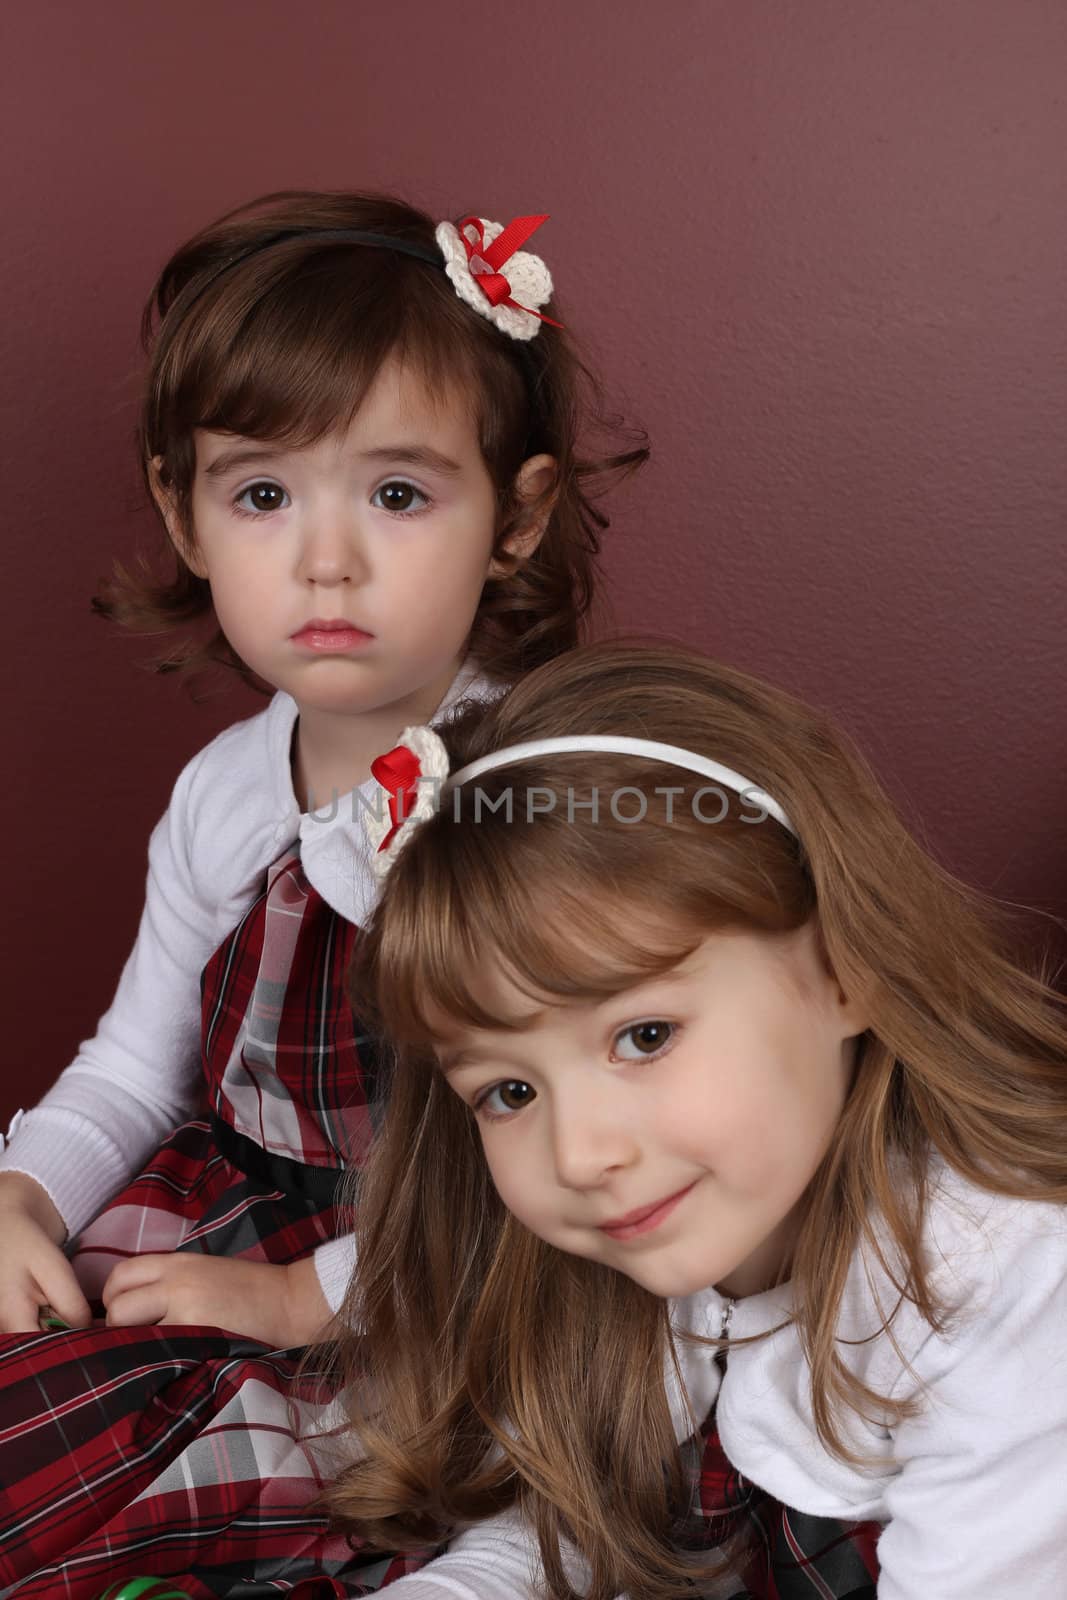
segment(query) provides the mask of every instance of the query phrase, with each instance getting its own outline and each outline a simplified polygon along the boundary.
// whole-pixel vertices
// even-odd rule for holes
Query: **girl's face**
[[[398,720],[427,718],[444,696],[460,664],[486,579],[497,570],[492,557],[498,501],[464,396],[443,394],[436,403],[417,374],[387,362],[349,426],[300,449],[198,429],[192,505],[195,549],[185,555],[194,572],[210,581],[215,612],[223,632],[241,659],[267,682],[292,694],[303,712],[354,714],[395,711]]]
[[[555,1247],[617,1268],[659,1296],[684,1296],[712,1285],[739,1296],[770,1287],[787,1269],[807,1190],[834,1133],[850,1083],[855,1038],[866,1025],[825,968],[810,925],[783,937],[726,931],[707,937],[691,957],[669,974],[602,1002],[554,1004],[542,1010],[499,976],[493,982],[492,1004],[520,1022],[519,1031],[472,1032],[450,1039],[440,1058],[453,1089],[474,1109],[492,1176],[503,1201],[529,1229]]]

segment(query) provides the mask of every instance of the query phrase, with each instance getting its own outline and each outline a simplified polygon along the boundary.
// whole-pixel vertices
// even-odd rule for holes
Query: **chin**
[[[641,1287],[660,1299],[683,1299],[700,1292],[712,1286],[716,1280],[712,1273],[697,1266],[689,1267],[684,1264],[649,1261],[643,1264],[635,1263],[631,1269],[617,1262],[611,1263],[617,1270],[622,1271]]]

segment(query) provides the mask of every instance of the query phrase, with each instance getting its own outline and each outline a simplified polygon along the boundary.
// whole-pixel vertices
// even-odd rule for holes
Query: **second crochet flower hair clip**
[[[538,309],[550,300],[554,287],[548,268],[540,257],[521,248],[548,216],[518,217],[506,226],[470,215],[456,225],[444,221],[436,227],[435,238],[444,259],[444,268],[459,297],[510,337],[524,341],[535,337],[543,321],[561,327]]]

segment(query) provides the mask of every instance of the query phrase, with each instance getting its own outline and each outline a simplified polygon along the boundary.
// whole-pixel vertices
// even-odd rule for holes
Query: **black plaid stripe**
[[[226,1098],[225,1075],[240,1042],[245,1013],[261,980],[278,999],[277,1074],[263,1098],[265,1139],[292,1147],[313,1173],[341,1173],[341,1148],[358,1161],[374,1133],[368,1097],[377,1093],[380,1055],[372,1038],[354,1024],[343,985],[356,933],[305,880],[296,849],[291,849],[269,870],[264,891],[205,967],[202,983],[205,1098],[229,1127],[234,1116]],[[305,1256],[336,1235],[343,1225],[321,1184],[315,1199],[282,1190],[277,1177],[237,1165],[221,1156],[207,1116],[198,1117],[175,1132],[142,1172],[81,1235],[73,1260],[88,1295],[95,1300],[111,1268],[129,1252],[178,1249],[286,1263]],[[270,925],[292,941],[292,950],[271,948],[268,913],[282,918]],[[294,904],[301,906],[298,932],[288,910]]]
[[[373,1593],[387,1580],[421,1564],[359,1552],[330,1530],[313,1503],[336,1460],[336,1445],[293,1434],[293,1416],[321,1423],[332,1398],[313,1374],[294,1382],[299,1352],[279,1352],[205,1328],[95,1328],[58,1334],[5,1336],[0,1341],[0,1589],[18,1583],[18,1595],[93,1600],[107,1584],[148,1572],[177,1579],[195,1573],[201,1594],[283,1594],[308,1583],[336,1584],[319,1592],[353,1596]]]
[[[874,1523],[855,1523],[811,1516],[786,1507],[743,1477],[727,1459],[719,1438],[713,1408],[700,1433],[683,1448],[691,1490],[690,1509],[680,1528],[677,1547],[688,1552],[715,1552],[728,1543],[733,1560],[730,1575],[708,1587],[707,1594],[715,1600],[876,1600],[878,1569],[876,1549],[880,1526]]]

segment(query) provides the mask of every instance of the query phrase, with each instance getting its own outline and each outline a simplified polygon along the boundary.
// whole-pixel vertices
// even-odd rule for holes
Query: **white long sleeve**
[[[352,809],[327,824],[299,813],[289,777],[289,748],[297,707],[280,694],[262,714],[227,730],[191,760],[179,776],[167,810],[151,835],[145,903],[137,937],[112,1003],[93,1035],[37,1106],[23,1116],[17,1134],[0,1155],[0,1170],[17,1170],[34,1177],[49,1193],[73,1238],[140,1169],[170,1133],[196,1111],[200,1098],[200,976],[206,962],[259,893],[265,868],[298,836],[308,876],[327,901],[343,913],[368,905],[368,878],[355,845]],[[315,1251],[316,1272],[330,1310],[339,1310],[355,1262],[354,1240],[343,1237],[325,1242]]]
[[[113,1002],[70,1066],[25,1118],[0,1163],[1,1169],[26,1171],[47,1189],[72,1236],[77,1234],[177,1126],[192,1114],[199,1100],[200,976],[202,968],[225,933],[224,915],[237,901],[235,923],[254,891],[261,866],[257,859],[242,898],[235,883],[209,878],[212,863],[203,861],[201,820],[204,787],[214,773],[216,745],[210,745],[189,763],[178,778],[169,807],[151,835],[145,903],[135,944],[124,967]]]
[[[389,1586],[390,1592],[406,1600],[481,1600],[542,1600],[539,1552],[536,1539],[515,1512],[507,1512],[484,1521],[455,1538],[447,1551],[425,1568]]]
[[[145,903],[137,937],[111,1005],[74,1059],[0,1150],[0,1170],[24,1171],[46,1188],[73,1238],[138,1171],[169,1134],[195,1111],[200,1101],[200,976],[206,962],[261,892],[265,869],[298,839],[306,878],[334,911],[357,925],[365,919],[376,891],[360,811],[378,789],[373,779],[329,814],[301,814],[290,777],[290,749],[298,708],[290,696],[278,693],[263,712],[225,730],[188,763],[177,780],[167,811],[151,835]],[[339,1309],[355,1258],[352,1239],[340,1238],[321,1245],[315,1255],[317,1273],[331,1311]],[[461,698],[487,699],[500,691],[466,663],[436,715],[443,716]]]

